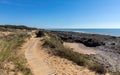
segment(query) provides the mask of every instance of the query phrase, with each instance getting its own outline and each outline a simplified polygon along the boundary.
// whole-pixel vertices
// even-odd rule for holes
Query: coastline
[[[95,50],[95,52],[98,54],[95,54],[84,56],[92,60],[101,64],[107,68],[109,72],[120,72],[120,63],[119,65],[120,61],[119,62],[120,58],[120,49],[119,51],[120,45],[120,38],[115,36],[107,35],[96,34],[82,33],[75,32],[61,31],[47,31],[49,32],[57,35],[62,40],[65,42],[72,43],[79,43],[85,45],[85,46]]]
[[[56,29],[52,28],[54,29],[46,29],[44,30],[55,31],[61,31],[65,32],[63,31],[68,32],[76,32],[81,33],[92,34],[105,35],[111,36],[120,37],[120,34],[118,33],[120,30],[120,29],[103,29],[105,28],[101,29],[83,29],[85,28],[81,29]],[[104,30],[108,32],[103,32]],[[117,32],[115,33],[111,33],[114,32]],[[97,30],[99,31],[96,31]],[[112,31],[112,32],[111,32],[111,31]]]

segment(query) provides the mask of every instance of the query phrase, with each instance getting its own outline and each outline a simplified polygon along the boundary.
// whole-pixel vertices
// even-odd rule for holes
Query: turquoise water
[[[120,36],[120,29],[49,29],[49,30],[62,31],[66,31],[79,32],[85,33],[98,34],[102,34],[116,36]]]

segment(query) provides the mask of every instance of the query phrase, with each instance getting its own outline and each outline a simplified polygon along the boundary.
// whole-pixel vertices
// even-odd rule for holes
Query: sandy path
[[[28,63],[30,66],[32,70],[34,75],[54,75],[54,71],[44,62],[38,51],[39,51],[38,46],[39,39],[35,38],[31,38],[31,39],[26,45],[25,56],[28,62]]]
[[[73,49],[73,51],[84,54],[88,54],[88,55],[92,54],[96,54],[95,50],[92,49],[84,46],[83,44],[77,43],[70,43],[64,42],[64,46],[65,46],[69,47]]]

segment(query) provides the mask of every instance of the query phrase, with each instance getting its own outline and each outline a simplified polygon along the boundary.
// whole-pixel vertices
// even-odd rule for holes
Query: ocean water
[[[48,29],[48,30],[61,31],[66,31],[79,32],[85,33],[98,34],[108,35],[115,36],[120,36],[120,29]]]

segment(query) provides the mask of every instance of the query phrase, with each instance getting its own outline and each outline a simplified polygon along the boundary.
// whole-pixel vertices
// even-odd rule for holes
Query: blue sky
[[[25,25],[33,27],[44,28],[120,28],[120,0],[0,0],[0,24],[10,24]]]

